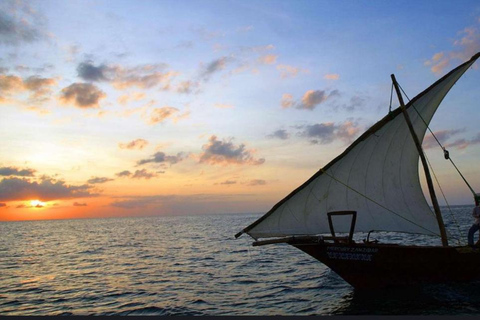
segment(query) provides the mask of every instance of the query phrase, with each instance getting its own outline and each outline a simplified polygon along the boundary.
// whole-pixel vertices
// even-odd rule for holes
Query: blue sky
[[[225,212],[264,212],[341,152],[366,129],[386,114],[390,96],[390,74],[394,73],[410,98],[424,90],[441,76],[480,50],[480,5],[476,1],[198,1],[3,1],[0,6],[0,104],[2,115],[0,122],[0,168],[6,168],[0,188],[10,188],[0,200],[0,220],[22,219],[157,214]],[[432,122],[432,130],[440,132],[453,157],[474,187],[480,176],[476,171],[480,142],[477,111],[479,70],[475,65],[452,90]],[[471,196],[454,171],[441,161],[441,150],[426,148],[443,181],[455,181],[445,187],[452,195],[449,203],[469,203]],[[43,201],[42,209],[32,215],[31,200]],[[18,175],[25,168],[35,170],[32,175]],[[20,184],[27,192],[19,192]]]

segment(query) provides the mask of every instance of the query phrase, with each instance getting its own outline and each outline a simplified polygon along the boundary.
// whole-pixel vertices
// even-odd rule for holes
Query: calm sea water
[[[403,292],[393,291],[367,295],[356,291],[333,272],[309,256],[288,245],[274,245],[254,248],[248,235],[235,240],[233,235],[261,215],[255,214],[225,215],[41,221],[0,223],[0,315],[265,315],[422,314],[480,314],[480,296],[479,283],[430,286],[415,292]],[[464,240],[471,221],[471,207],[455,207],[453,210]],[[457,224],[446,214],[447,226],[453,233],[458,234]],[[396,240],[411,241],[412,237],[404,236]]]

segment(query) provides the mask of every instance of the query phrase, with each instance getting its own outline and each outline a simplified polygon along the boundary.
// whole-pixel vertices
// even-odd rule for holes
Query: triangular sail
[[[243,230],[255,239],[296,235],[310,235],[329,232],[327,212],[349,210],[357,211],[357,220],[355,230],[359,232],[367,232],[373,230],[402,232],[435,235],[439,235],[439,225],[423,194],[419,177],[419,155],[400,108],[397,108],[369,129],[339,156],[319,171],[306,182],[277,204],[262,217]],[[454,84],[479,56],[479,52],[468,61],[450,72],[414,98],[405,106],[410,117],[417,136],[422,141],[429,123],[442,100]],[[335,224],[335,231],[340,232],[349,232],[350,222],[339,220]]]

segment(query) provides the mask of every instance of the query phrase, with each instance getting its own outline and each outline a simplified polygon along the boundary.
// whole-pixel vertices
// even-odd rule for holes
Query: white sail
[[[419,155],[401,109],[397,108],[368,130],[343,153],[319,171],[306,182],[277,204],[261,218],[243,230],[255,239],[296,235],[310,235],[330,232],[327,212],[348,210],[357,211],[355,232],[367,232],[372,230],[402,232],[435,235],[440,235],[438,223],[423,194],[419,177]],[[453,70],[413,99],[405,106],[419,140],[423,141],[427,126],[444,97],[459,78],[478,58],[479,54]],[[348,232],[350,227],[350,216],[334,218],[335,232]]]

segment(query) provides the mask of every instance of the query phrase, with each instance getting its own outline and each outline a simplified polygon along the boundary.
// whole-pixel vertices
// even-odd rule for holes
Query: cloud
[[[221,104],[217,104],[213,105],[217,108],[222,109],[227,109],[234,108],[234,106],[233,105]]]
[[[168,163],[171,165],[175,164],[183,160],[184,158],[184,153],[179,153],[175,156],[169,156],[167,155],[163,152],[156,152],[151,158],[138,161],[136,165],[141,165],[149,163]]]
[[[98,66],[93,65],[93,61],[86,61],[80,63],[77,68],[78,76],[85,81],[106,81],[110,80],[107,77],[106,73],[108,72],[108,68],[107,66],[103,64]]]
[[[133,173],[127,170],[120,172],[116,174],[119,177],[129,177],[133,179],[148,179],[159,176],[156,174],[159,173],[164,173],[162,172],[153,173],[155,172],[149,172],[145,169],[141,169],[143,170],[137,170]]]
[[[465,129],[459,129],[455,130],[442,130],[434,132],[434,133],[437,138],[443,145],[446,149],[451,148],[455,148],[460,150],[465,149],[471,145],[480,144],[480,133],[470,139],[463,138],[459,139],[449,142],[450,139],[460,133],[465,132]],[[427,134],[423,142],[423,147],[426,149],[433,148],[439,146],[435,139],[431,134]]]
[[[465,129],[458,129],[456,130],[443,130],[435,131],[434,133],[437,138],[442,144],[444,143],[453,136],[457,134],[465,131]],[[438,146],[438,144],[434,137],[430,134],[427,134],[424,139],[422,145],[424,149],[430,149]]]
[[[202,146],[204,152],[200,154],[200,163],[207,163],[212,165],[221,164],[225,165],[230,164],[240,164],[259,165],[265,162],[265,158],[255,159],[252,154],[255,151],[246,149],[244,144],[240,144],[239,146],[235,146],[232,142],[233,138],[227,140],[219,141],[214,134],[210,138],[208,143]]]
[[[46,201],[60,199],[66,199],[97,196],[90,191],[91,186],[87,185],[67,185],[63,180],[56,180],[46,177],[44,177],[40,182],[29,180],[25,178],[21,179],[17,178],[4,178],[0,183],[0,201],[8,201],[34,199]]]
[[[340,75],[338,74],[325,74],[324,77],[324,79],[329,80],[338,80],[340,79]]]
[[[0,203],[0,208],[6,207],[8,205],[5,203]]]
[[[269,54],[268,55],[260,56],[262,57],[258,58],[258,62],[262,64],[270,65],[275,64],[278,57],[277,55]]]
[[[99,184],[104,183],[115,180],[105,177],[94,177],[86,181],[90,184]]]
[[[280,70],[280,75],[282,79],[289,78],[289,77],[292,78],[296,77],[300,72],[305,73],[309,73],[309,70],[305,69],[301,69],[297,67],[292,67],[294,66],[279,64],[281,65],[277,65],[276,68],[279,72]]]
[[[290,136],[288,132],[287,131],[283,129],[278,129],[280,130],[277,130],[271,134],[267,135],[268,138],[275,138],[283,140],[287,140]]]
[[[106,97],[106,94],[94,85],[89,83],[75,83],[63,89],[62,88],[60,100],[61,101],[66,104],[72,104],[77,107],[82,108],[97,108],[100,106],[98,104],[100,100]]]
[[[0,167],[0,176],[20,176],[31,177],[35,175],[36,170],[27,168],[26,169],[22,169],[15,167]]]
[[[32,97],[35,98],[40,98],[46,95],[51,93],[51,91],[50,87],[55,86],[57,85],[57,81],[55,79],[51,78],[43,78],[36,76],[32,76],[27,78],[24,82],[24,88],[32,92]]]
[[[130,171],[126,170],[118,173],[116,173],[116,176],[121,177],[127,177],[131,175],[132,173]]]
[[[100,82],[102,81],[111,83],[117,90],[123,90],[132,87],[137,87],[143,89],[149,89],[160,85],[162,90],[167,90],[171,89],[171,82],[174,77],[178,75],[178,72],[172,71],[166,71],[167,65],[162,63],[156,64],[147,64],[130,67],[126,67],[118,65],[110,65],[106,64],[96,65],[90,60],[88,60],[80,63],[77,67],[78,76],[85,81],[94,82]]]
[[[11,75],[4,75],[0,74],[0,99],[6,99],[6,96],[13,94],[24,92],[26,91],[30,93],[30,99],[35,100],[43,97],[51,92],[50,87],[57,85],[57,81],[52,78],[41,78],[37,76],[32,76],[25,79],[25,80],[17,76]]]
[[[237,183],[237,181],[231,180],[226,180],[226,181],[218,183],[215,183],[216,186],[218,184],[223,185],[232,185]]]
[[[227,57],[221,57],[209,63],[205,66],[201,72],[201,77],[205,80],[209,80],[210,76],[224,69],[228,62],[230,62],[231,58]]]
[[[260,186],[265,185],[267,184],[265,180],[258,179],[254,179],[250,181],[247,184],[247,186]]]
[[[180,93],[185,94],[189,94],[199,87],[199,86],[198,82],[192,81],[181,81],[177,86],[177,92]]]
[[[117,102],[123,105],[127,104],[128,103],[131,101],[139,101],[145,98],[146,97],[145,93],[137,92],[136,92],[131,95],[126,94],[121,96],[117,99]]]
[[[295,103],[293,99],[293,95],[287,93],[282,95],[281,104],[282,108],[289,108],[293,106],[294,106]]]
[[[339,95],[338,89],[328,92],[325,90],[308,90],[303,96],[300,101],[294,101],[292,94],[283,94],[281,101],[281,107],[285,109],[286,108],[294,107],[297,109],[309,110],[313,110],[319,105]]]
[[[346,143],[351,143],[359,132],[360,130],[357,123],[351,121],[347,121],[341,124],[334,124],[333,122],[321,123],[311,125],[307,125],[298,127],[300,129],[304,129],[298,135],[309,138],[312,144],[328,144],[332,142],[338,138]]]
[[[131,177],[131,178],[136,179],[147,179],[147,180],[151,178],[159,176],[157,174],[152,172],[148,172],[147,170],[143,169],[141,170],[136,170],[134,174]]]
[[[118,145],[120,149],[139,150],[141,150],[148,145],[148,141],[144,139],[137,139],[127,143],[119,143]]]
[[[45,19],[41,14],[31,8],[27,2],[17,1],[2,1],[0,4],[0,43],[8,45],[19,45],[23,43],[31,43],[42,39],[46,36],[46,32],[44,31]]]
[[[144,65],[132,68],[126,68],[116,67],[114,73],[115,74],[112,81],[112,85],[117,89],[121,90],[132,87],[137,87],[143,89],[149,89],[161,85],[161,90],[167,90],[171,89],[171,82],[174,77],[178,75],[178,73],[173,71],[164,72],[156,70],[160,68],[164,69],[164,65]]]
[[[157,108],[153,109],[147,121],[148,124],[152,125],[163,122],[168,119],[172,119],[173,122],[176,122],[189,116],[190,112],[186,112],[182,114],[176,115],[179,111],[178,109],[173,107],[167,106],[159,108]]]
[[[475,54],[480,51],[480,33],[476,27],[467,27],[458,33],[459,39],[454,40],[453,45],[454,49],[450,51],[443,51],[435,53],[430,60],[425,61],[425,65],[430,67],[430,70],[439,76],[450,64],[452,60],[464,61],[468,60]]]
[[[81,203],[75,202],[74,201],[73,206],[80,207],[87,206],[87,203]]]

